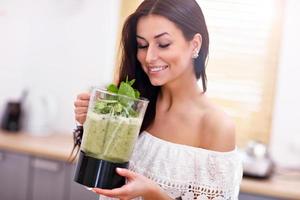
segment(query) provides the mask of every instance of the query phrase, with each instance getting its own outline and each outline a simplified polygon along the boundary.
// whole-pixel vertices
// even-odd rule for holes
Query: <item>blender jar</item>
[[[116,173],[116,167],[127,168],[135,143],[138,137],[144,116],[149,101],[145,99],[138,99],[132,98],[122,95],[111,93],[101,89],[93,89],[91,96],[86,120],[84,124],[84,131],[78,160],[74,180],[79,183],[88,187],[96,187],[106,189],[110,189],[120,187],[125,184],[125,178]]]

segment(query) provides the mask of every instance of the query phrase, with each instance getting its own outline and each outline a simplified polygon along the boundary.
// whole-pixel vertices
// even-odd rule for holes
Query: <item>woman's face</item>
[[[193,66],[192,56],[195,51],[196,43],[192,41],[187,41],[184,37],[182,31],[172,22],[166,18],[158,15],[149,15],[140,18],[137,24],[137,44],[138,48],[137,53],[137,57],[143,69],[148,76],[152,84],[152,85],[159,86],[172,82],[180,78],[183,74],[191,76],[195,76]]]

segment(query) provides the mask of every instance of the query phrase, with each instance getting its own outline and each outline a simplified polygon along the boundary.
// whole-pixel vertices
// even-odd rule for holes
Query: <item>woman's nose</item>
[[[155,48],[154,47],[149,45],[149,46],[146,53],[146,57],[145,61],[148,63],[154,63],[152,62],[156,60],[158,56]]]

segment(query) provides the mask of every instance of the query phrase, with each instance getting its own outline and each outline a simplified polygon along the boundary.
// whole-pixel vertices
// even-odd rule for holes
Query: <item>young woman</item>
[[[93,189],[93,191],[101,195],[100,199],[110,198],[131,199],[135,198],[154,199],[203,199],[218,200],[237,199],[242,172],[241,162],[236,151],[234,124],[229,117],[216,107],[205,95],[206,87],[206,79],[205,66],[208,53],[209,41],[208,33],[204,17],[200,8],[195,0],[144,0],[134,13],[130,15],[125,23],[122,34],[123,54],[118,83],[128,77],[136,80],[134,86],[140,91],[142,96],[150,100],[143,123],[140,135],[130,162],[130,170],[123,169],[117,170],[119,174],[126,177],[129,182],[124,186],[113,190]],[[90,94],[79,94],[75,102],[76,120],[81,123],[85,121]],[[198,79],[201,79],[202,87],[198,86]]]

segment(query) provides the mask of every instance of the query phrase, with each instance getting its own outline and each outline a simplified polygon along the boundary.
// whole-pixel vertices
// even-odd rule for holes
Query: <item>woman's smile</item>
[[[168,68],[168,65],[161,65],[157,66],[148,66],[147,70],[148,68],[148,74],[159,74],[159,73],[164,71],[164,70]]]

